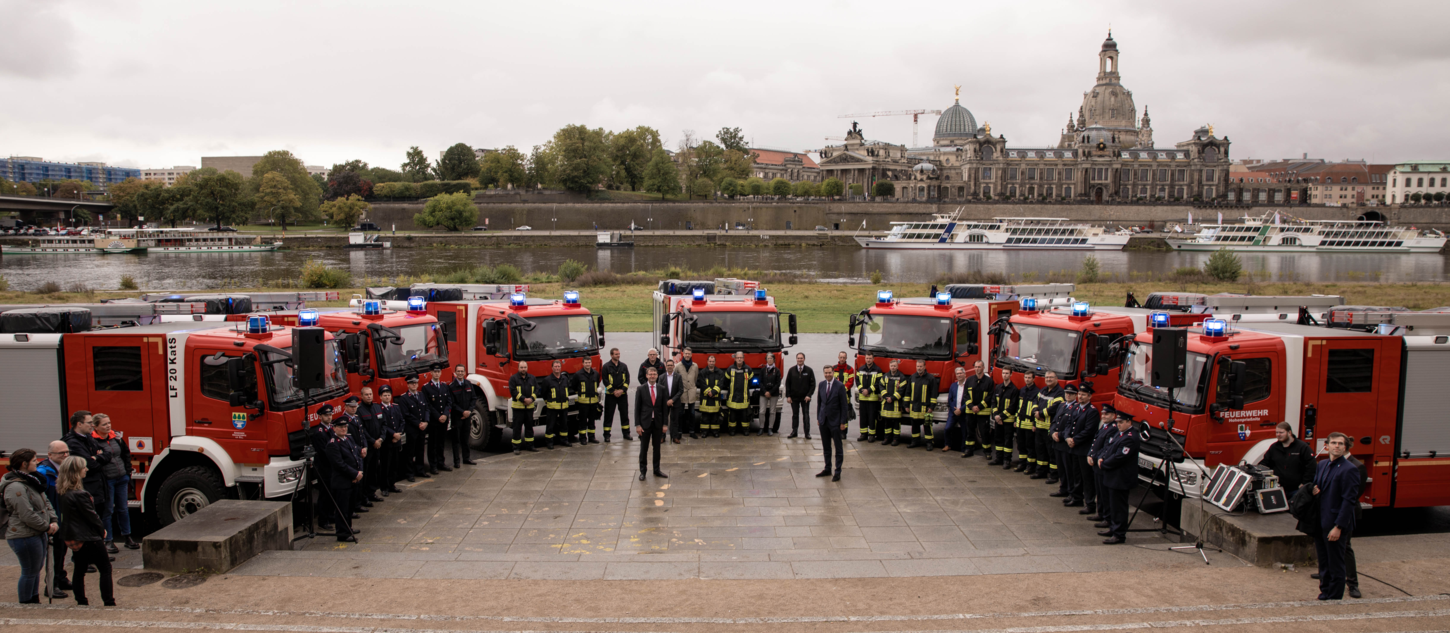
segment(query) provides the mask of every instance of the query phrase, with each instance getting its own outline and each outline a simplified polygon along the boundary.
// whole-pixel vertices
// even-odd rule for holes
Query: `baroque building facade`
[[[1230,165],[1228,137],[1217,137],[1211,125],[1202,127],[1172,148],[1156,148],[1147,107],[1139,118],[1132,91],[1122,86],[1117,45],[1110,32],[1099,53],[1099,69],[1094,87],[1085,93],[1075,118],[1070,116],[1056,146],[1038,147],[1013,146],[988,123],[978,127],[975,116],[960,104],[960,86],[956,102],[944,111],[936,124],[931,147],[913,148],[866,139],[854,122],[843,145],[826,147],[820,151],[822,178],[836,177],[848,184],[861,184],[866,191],[882,179],[893,182],[895,199],[946,202],[1001,199],[1118,202],[1137,200],[1218,200],[1224,198]]]

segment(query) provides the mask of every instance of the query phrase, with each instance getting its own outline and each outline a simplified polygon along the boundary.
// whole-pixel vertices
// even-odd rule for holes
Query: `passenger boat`
[[[1185,251],[1214,251],[1222,249],[1253,252],[1344,252],[1439,253],[1446,243],[1446,236],[1439,231],[1390,226],[1374,221],[1340,220],[1317,221],[1296,219],[1285,220],[1277,213],[1256,218],[1246,217],[1238,224],[1205,224],[1196,235],[1188,239],[1175,239],[1170,235],[1167,240],[1174,249]]]
[[[97,249],[95,236],[50,236],[36,237],[23,244],[8,244],[0,245],[0,251],[5,255],[34,254],[98,254],[102,252]]]
[[[265,252],[278,250],[283,242],[263,243],[259,236],[243,235],[232,233],[199,232],[189,228],[148,228],[144,229],[109,229],[104,236],[96,239],[96,248],[106,253],[206,253],[229,252]]]
[[[855,236],[856,241],[865,249],[935,250],[1122,250],[1131,235],[1125,232],[1110,232],[1101,227],[1072,222],[1066,218],[1032,217],[1001,217],[990,220],[958,221],[959,211],[948,214],[935,214],[930,222],[892,222],[893,227],[884,237]]]

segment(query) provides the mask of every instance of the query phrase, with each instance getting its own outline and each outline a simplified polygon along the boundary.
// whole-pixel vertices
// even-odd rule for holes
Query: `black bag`
[[[1289,513],[1298,520],[1296,528],[1300,532],[1313,536],[1318,536],[1320,532],[1320,505],[1317,497],[1313,492],[1314,483],[1308,481],[1298,489],[1291,498],[1289,504]]]

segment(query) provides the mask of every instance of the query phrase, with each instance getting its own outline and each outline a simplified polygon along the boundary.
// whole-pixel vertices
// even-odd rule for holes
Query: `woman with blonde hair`
[[[107,533],[95,506],[95,499],[84,489],[83,480],[87,473],[86,459],[72,455],[61,464],[57,482],[61,520],[59,536],[73,553],[74,569],[73,587],[77,605],[87,605],[88,601],[85,595],[85,576],[88,565],[95,565],[100,575],[100,588],[104,606],[115,606],[112,579],[112,567],[103,543]]]

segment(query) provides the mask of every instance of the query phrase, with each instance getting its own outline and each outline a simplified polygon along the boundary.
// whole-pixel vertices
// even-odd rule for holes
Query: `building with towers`
[[[1092,88],[1085,92],[1075,118],[1071,114],[1055,146],[1036,147],[1008,145],[1007,136],[986,123],[978,126],[976,116],[960,103],[960,86],[954,104],[942,112],[929,147],[912,148],[866,139],[855,123],[844,144],[820,150],[822,178],[837,177],[848,184],[861,183],[867,191],[881,178],[894,182],[897,199],[942,202],[1005,199],[1045,201],[1215,200],[1224,197],[1229,169],[1229,138],[1217,136],[1211,125],[1205,125],[1171,148],[1156,148],[1146,105],[1140,118],[1133,93],[1121,84],[1118,46],[1110,31],[1100,50],[1098,75]]]

